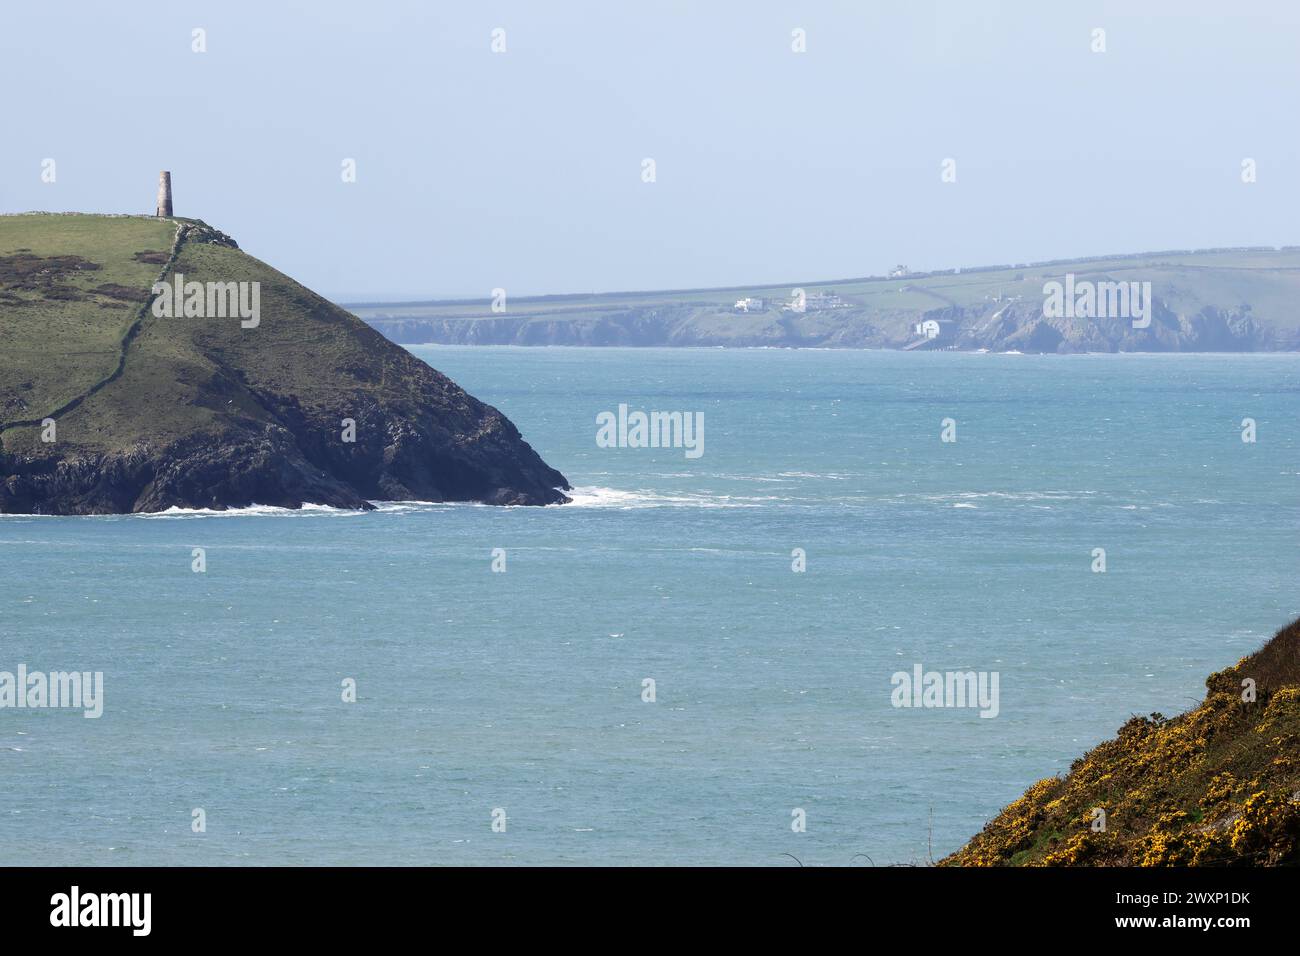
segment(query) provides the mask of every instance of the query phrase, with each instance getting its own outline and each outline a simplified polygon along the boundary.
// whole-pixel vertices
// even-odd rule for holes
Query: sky
[[[924,270],[1162,249],[1300,243],[1300,5],[1288,0],[1147,0],[814,2],[753,0],[340,2],[43,0],[0,4],[0,80],[6,92],[0,136],[0,211],[153,212],[159,170],[172,171],[176,215],[198,217],[233,235],[243,248],[336,302],[566,293],[798,282],[881,274],[899,263]],[[344,182],[344,161],[355,160],[355,182]],[[194,30],[204,30],[205,52],[195,52]]]

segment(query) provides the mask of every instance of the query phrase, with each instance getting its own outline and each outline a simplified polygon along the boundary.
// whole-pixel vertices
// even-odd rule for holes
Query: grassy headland
[[[0,512],[90,513],[161,510],[173,506],[220,508],[258,503],[296,507],[308,502],[362,508],[375,498],[534,504],[563,501],[564,477],[544,464],[505,417],[351,315],[239,249],[233,239],[195,220],[65,214],[0,215],[0,504]],[[182,276],[189,283],[258,292],[260,319],[246,327],[238,315],[212,312],[212,291],[194,315],[154,313],[152,285]]]

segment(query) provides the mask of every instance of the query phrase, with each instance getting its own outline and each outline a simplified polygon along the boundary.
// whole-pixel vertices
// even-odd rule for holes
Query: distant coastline
[[[888,275],[829,281],[655,291],[562,294],[513,298],[500,288],[488,299],[385,303],[355,302],[342,305],[397,344],[419,344],[680,347],[874,348],[913,351],[943,350],[1040,353],[1115,352],[1239,352],[1300,350],[1300,246],[1255,247],[1165,251],[919,272],[900,265]],[[1063,282],[1072,291],[1076,283],[1095,299],[1068,300],[1062,313],[1045,307],[1047,286]],[[1128,287],[1147,293],[1140,321],[1129,314]]]

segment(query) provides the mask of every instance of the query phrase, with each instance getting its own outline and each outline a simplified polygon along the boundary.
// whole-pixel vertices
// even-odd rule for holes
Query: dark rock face
[[[485,406],[444,380],[466,404],[462,409],[442,408],[438,414],[411,414],[364,396],[353,396],[333,410],[316,407],[305,410],[292,395],[257,392],[261,405],[292,430],[302,457],[312,466],[342,482],[352,493],[369,500],[469,501],[506,505],[541,505],[567,502],[560,490],[571,487],[563,475],[547,465],[522,438],[515,426],[495,409]],[[356,441],[339,441],[339,424],[345,416],[355,421]]]
[[[473,501],[499,505],[541,505],[567,502],[568,480],[541,460],[507,419],[491,409],[478,436],[463,436],[423,423],[389,419],[373,430],[358,422],[359,436],[372,431],[384,437],[348,446],[300,421],[297,433],[281,425],[266,425],[259,431],[192,436],[159,449],[141,445],[122,453],[71,457],[28,457],[0,454],[0,512],[75,515],[164,511],[172,507],[222,510],[256,504],[294,508],[310,503],[342,508],[369,509],[373,500]],[[369,414],[382,415],[378,406]]]
[[[154,512],[174,507],[221,509],[259,504],[296,508],[309,501],[344,508],[371,508],[366,500],[345,484],[305,461],[288,433],[279,428],[257,439],[229,437],[223,442],[185,441],[162,449],[136,448],[124,453],[72,458],[36,458],[0,457],[0,469],[8,475],[0,483],[0,512],[73,515]]]
[[[384,438],[348,446],[307,427],[297,433],[281,425],[267,425],[260,431],[194,436],[161,448],[138,446],[126,452],[82,457],[28,457],[0,454],[0,512],[77,515],[165,511],[171,507],[221,510],[258,504],[294,508],[311,503],[343,508],[370,509],[374,500],[473,501],[499,505],[541,505],[567,502],[568,480],[541,460],[508,420],[492,409],[478,436],[463,436],[405,420],[388,421],[373,431]],[[359,422],[359,435],[371,431]]]

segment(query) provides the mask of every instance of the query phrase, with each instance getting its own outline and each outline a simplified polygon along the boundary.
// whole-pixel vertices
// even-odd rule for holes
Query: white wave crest
[[[611,508],[624,510],[661,507],[730,508],[760,508],[764,502],[778,499],[767,497],[741,497],[725,495],[695,494],[666,494],[645,490],[624,490],[595,486],[575,487],[567,493],[573,503],[562,507],[569,508]]]

